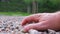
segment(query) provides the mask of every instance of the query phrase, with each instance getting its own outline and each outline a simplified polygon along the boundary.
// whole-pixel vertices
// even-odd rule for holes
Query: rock
[[[56,31],[49,29],[48,30],[49,34],[56,34]]]
[[[30,31],[29,29],[29,34],[40,34],[37,30],[31,29]]]
[[[45,31],[43,32],[32,29],[28,31],[30,32],[27,33],[23,31],[23,26],[22,28],[21,23],[22,19],[26,16],[0,16],[0,34],[60,34],[60,32],[57,32],[53,30],[49,29],[48,28],[48,32]]]

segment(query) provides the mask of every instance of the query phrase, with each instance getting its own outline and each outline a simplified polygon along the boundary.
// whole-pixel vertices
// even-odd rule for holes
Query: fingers
[[[48,28],[48,27],[47,23],[43,22],[39,23],[33,24],[30,24],[25,26],[23,30],[25,31],[23,32],[27,32],[31,29],[42,30],[47,30]]]
[[[27,24],[28,23],[32,22],[33,20],[34,19],[30,16],[28,16],[22,20],[21,24],[22,26]]]
[[[41,14],[34,14],[29,16],[28,16],[22,20],[21,24],[23,25],[27,25],[25,24],[33,22],[38,22],[40,19]]]

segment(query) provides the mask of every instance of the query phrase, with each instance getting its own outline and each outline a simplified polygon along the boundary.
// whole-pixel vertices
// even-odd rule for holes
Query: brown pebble
[[[5,29],[0,30],[3,31],[5,31]]]
[[[19,27],[16,27],[16,29],[19,29]]]

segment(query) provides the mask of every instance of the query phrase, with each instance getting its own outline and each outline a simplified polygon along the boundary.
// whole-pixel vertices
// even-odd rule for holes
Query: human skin
[[[60,30],[60,11],[53,13],[41,13],[35,14],[28,16],[22,20],[21,25],[25,27],[23,28],[24,32],[28,32],[30,29],[43,30],[51,29],[54,30]],[[32,23],[33,22],[35,23]],[[27,24],[27,25],[26,26],[26,24]]]

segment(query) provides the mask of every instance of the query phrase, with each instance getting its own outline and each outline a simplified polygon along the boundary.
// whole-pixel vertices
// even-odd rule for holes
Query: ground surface
[[[13,33],[18,34],[18,33],[21,34],[20,32],[21,28],[22,28],[20,24],[22,19],[23,19],[24,16],[0,16],[0,34],[15,34]]]
[[[22,20],[25,16],[0,16],[0,34],[26,34],[24,33],[21,32],[22,26],[20,24]],[[48,33],[46,32],[39,32],[41,34],[56,34],[60,34],[60,32],[56,32],[52,30],[48,30]],[[30,31],[30,34],[35,34],[39,33],[35,31],[31,30],[33,31]],[[29,33],[25,33],[27,34]]]

